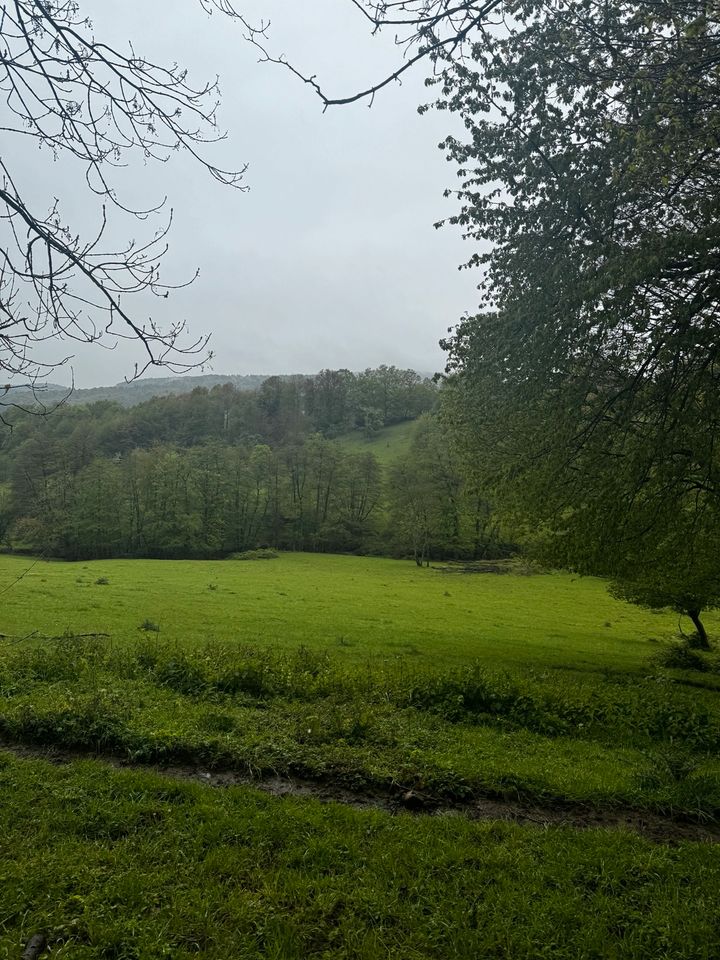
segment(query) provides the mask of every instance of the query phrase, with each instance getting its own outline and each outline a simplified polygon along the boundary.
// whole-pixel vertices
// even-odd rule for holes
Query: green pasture
[[[112,756],[129,764],[230,770],[246,778],[297,777],[366,797],[416,795],[448,805],[490,798],[544,808],[626,813],[664,818],[670,837],[677,822],[708,823],[720,820],[720,662],[713,652],[692,669],[669,669],[657,658],[678,629],[674,613],[653,614],[612,599],[601,581],[560,574],[461,574],[385,559],[289,554],[271,560],[55,562],[0,556],[0,737],[4,744]],[[699,842],[655,843],[622,829],[580,829],[472,822],[463,816],[390,814],[297,797],[272,798],[245,787],[217,789],[136,769],[119,771],[92,760],[57,765],[0,751],[0,905],[0,958],[16,958],[34,933],[47,937],[45,958],[155,960],[163,957],[448,960],[551,957],[560,960],[707,960],[720,954],[718,846]]]
[[[529,666],[593,670],[642,668],[659,643],[677,632],[678,616],[670,612],[654,613],[612,599],[601,581],[562,574],[514,575],[445,573],[397,560],[311,554],[285,554],[274,560],[240,561],[177,561],[121,560],[69,563],[12,556],[0,556],[0,588],[2,599],[0,633],[10,636],[106,633],[120,643],[141,637],[140,625],[148,621],[157,626],[163,642],[190,646],[215,641],[277,647],[293,651],[302,645],[350,661],[390,659],[436,668],[479,662],[499,668]],[[719,621],[712,617],[707,619],[711,632]]]
[[[708,817],[720,814],[720,704],[714,661],[703,674],[664,670],[654,660],[678,625],[675,615],[649,613],[610,598],[602,582],[563,575],[460,574],[385,559],[289,554],[268,560],[202,562],[168,561],[115,561],[71,564],[5,557],[0,562],[5,585],[0,673],[0,733],[12,740],[112,752],[144,762],[185,761],[238,769],[254,775],[294,774],[383,789],[400,784],[455,798],[510,794],[552,800],[616,804]]]
[[[409,451],[417,422],[411,420],[385,427],[381,429],[371,437],[366,437],[361,430],[356,430],[338,437],[338,441],[346,450],[356,453],[372,452],[382,466],[388,466],[395,462],[401,456]]]
[[[209,960],[491,960],[621,960],[711,960],[719,949],[717,910],[720,865],[715,848],[705,844],[657,845],[622,831],[580,831],[470,822],[458,817],[396,816],[302,799],[268,797],[246,788],[219,790],[136,771],[115,771],[93,761],[62,766],[0,754],[0,847],[4,858],[0,875],[0,957],[15,960],[33,935],[43,934],[51,960],[159,960],[203,957]]]

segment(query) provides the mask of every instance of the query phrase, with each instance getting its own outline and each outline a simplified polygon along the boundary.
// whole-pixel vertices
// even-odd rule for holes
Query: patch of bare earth
[[[546,827],[567,827],[575,829],[622,829],[637,833],[655,842],[672,844],[684,841],[720,843],[720,822],[703,822],[626,807],[601,808],[590,805],[554,801],[546,804],[527,800],[487,796],[453,802],[397,784],[384,789],[362,788],[352,789],[332,781],[274,775],[269,777],[255,778],[246,773],[230,770],[207,770],[200,766],[139,764],[118,756],[6,742],[0,742],[0,748],[20,758],[37,759],[63,764],[85,759],[95,759],[118,769],[148,770],[172,779],[196,782],[211,788],[248,786],[277,797],[297,797],[344,804],[360,809],[380,809],[393,814],[404,813],[429,816],[462,816],[479,821],[502,821]]]

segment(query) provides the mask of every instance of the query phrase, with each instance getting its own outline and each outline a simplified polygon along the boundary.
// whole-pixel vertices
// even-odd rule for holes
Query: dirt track
[[[215,789],[246,785],[278,797],[301,797],[344,804],[359,808],[381,809],[392,814],[404,813],[429,816],[461,816],[480,821],[504,821],[550,828],[565,827],[577,829],[625,829],[660,843],[677,843],[683,841],[720,843],[720,824],[715,822],[704,823],[626,807],[600,808],[582,804],[560,803],[544,804],[515,799],[488,796],[452,802],[397,784],[385,790],[354,790],[333,782],[278,776],[255,779],[246,774],[230,770],[210,770],[190,765],[158,765],[133,763],[117,756],[59,749],[34,745],[0,742],[0,749],[22,758],[40,759],[60,764],[93,758],[117,769],[146,770],[174,779],[196,782]]]

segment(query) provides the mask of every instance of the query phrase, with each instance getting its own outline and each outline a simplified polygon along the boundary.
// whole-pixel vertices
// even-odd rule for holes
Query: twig
[[[38,631],[34,630],[22,637],[13,638],[12,643],[14,644],[18,644],[37,635]],[[6,637],[6,634],[1,636]]]
[[[4,595],[30,572],[36,564],[45,559],[44,553],[41,556],[37,557],[29,567],[19,576],[7,586],[4,589],[0,590],[0,596]]]

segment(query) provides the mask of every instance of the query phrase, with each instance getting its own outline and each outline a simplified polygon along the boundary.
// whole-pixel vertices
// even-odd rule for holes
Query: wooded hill
[[[40,384],[34,389],[18,387],[13,390],[13,402],[24,407],[42,406],[49,410],[60,404],[84,405],[108,399],[126,407],[141,403],[154,397],[189,393],[198,387],[211,388],[229,383],[238,390],[257,390],[268,377],[264,375],[233,375],[203,374],[194,376],[158,377],[120,382],[114,385],[89,388],[73,388],[53,383]]]
[[[430,414],[439,399],[436,385],[413,371],[383,366],[360,373],[325,370],[313,377],[269,377],[256,391],[240,390],[231,384],[196,388],[189,394],[154,398],[128,408],[109,401],[58,408],[48,416],[21,410],[6,411],[13,428],[6,431],[0,453],[0,532],[6,549],[28,550],[69,559],[118,556],[213,557],[265,547],[288,549],[412,554],[421,562],[429,556],[476,556],[488,553],[487,507],[470,492],[452,461],[442,434],[430,419],[420,424],[410,448],[383,467],[372,452],[373,442],[387,428]]]

